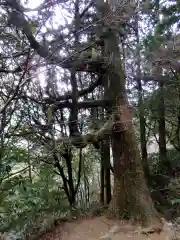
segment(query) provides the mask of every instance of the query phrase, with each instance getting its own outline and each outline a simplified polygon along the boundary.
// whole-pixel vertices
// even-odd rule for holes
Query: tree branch
[[[12,100],[14,100],[14,99],[17,95],[18,94],[20,89],[26,84],[29,79],[28,78],[24,80],[25,75],[27,70],[28,62],[28,61],[29,55],[26,61],[26,65],[21,77],[20,78],[19,82],[14,92],[11,97],[9,95],[9,97],[5,103],[4,102],[4,106],[2,106],[0,110],[0,114],[2,114],[6,109],[8,107]]]
[[[80,15],[80,18],[84,17],[84,16],[89,9],[90,8],[93,6],[94,2],[94,0],[92,0],[84,9]]]
[[[77,108],[80,109],[93,108],[100,107],[104,107],[111,106],[111,101],[107,100],[84,100],[86,101],[78,102],[77,104]],[[65,102],[61,103],[57,102],[53,104],[54,106],[54,110],[63,109],[63,108],[67,108],[71,109],[73,107],[73,103],[66,101],[68,102]]]
[[[65,94],[58,97],[51,96],[44,98],[44,102],[42,101],[40,101],[30,96],[21,95],[21,98],[24,99],[28,99],[38,104],[42,104],[46,103],[51,104],[56,104],[56,102],[61,101],[66,101],[72,99],[72,92],[69,92],[65,93]],[[96,88],[101,85],[102,81],[102,77],[100,75],[99,77],[96,81],[91,83],[88,87],[83,89],[79,91],[78,90],[77,96],[80,97],[81,97],[94,91],[95,89]]]
[[[77,97],[81,97],[85,95],[94,91],[96,87],[100,86],[102,82],[102,78],[100,75],[99,77],[95,82],[91,83],[88,87],[81,90],[77,92]],[[68,92],[63,95],[55,98],[52,95],[53,101],[51,98],[49,99],[46,98],[45,101],[49,103],[54,103],[54,98],[56,102],[57,101],[65,101],[71,99],[72,99],[72,92]]]
[[[93,130],[93,131],[85,135],[80,136],[80,138],[76,137],[70,137],[72,138],[67,137],[63,137],[58,139],[56,143],[62,145],[63,148],[64,144],[68,144],[70,143],[73,145],[79,146],[79,148],[83,148],[87,146],[88,143],[96,143],[103,139],[108,135],[112,133],[114,124],[117,124],[112,120],[112,116],[110,119],[106,121],[104,125],[98,130],[97,131]],[[16,134],[18,133],[13,132],[13,133],[8,135],[8,137],[13,136],[20,136],[18,137],[24,136],[24,132]],[[44,134],[43,132],[41,133],[37,131],[32,131],[31,133],[29,130],[28,134],[32,134],[33,136],[36,134]],[[49,140],[50,141],[51,141],[50,137]],[[78,145],[77,143],[78,141]]]
[[[12,10],[12,11],[9,15],[9,19],[13,18],[12,24],[19,29],[23,31],[27,38],[30,44],[31,48],[33,48],[39,55],[41,57],[45,59],[51,64],[56,64],[60,66],[65,68],[70,69],[74,67],[77,71],[84,71],[95,72],[99,72],[99,69],[103,69],[106,70],[109,65],[109,59],[107,59],[107,63],[104,62],[104,58],[94,59],[96,60],[90,59],[73,59],[75,55],[79,54],[83,51],[88,49],[94,45],[94,43],[93,43],[78,51],[66,58],[60,58],[59,56],[55,56],[54,52],[49,52],[49,51],[46,46],[41,45],[35,38],[32,33],[31,28],[24,16],[21,10],[21,6],[18,2],[17,0],[8,0],[8,6],[10,6]],[[80,60],[80,62],[78,61],[76,60]]]

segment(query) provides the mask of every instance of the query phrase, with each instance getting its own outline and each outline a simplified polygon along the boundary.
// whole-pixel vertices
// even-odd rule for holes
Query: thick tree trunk
[[[114,65],[109,76],[110,88],[111,97],[113,104],[112,111],[112,115],[113,119],[116,123],[113,130],[112,139],[112,147],[114,163],[114,189],[112,197],[112,201],[109,208],[110,214],[121,218],[125,217],[133,220],[142,222],[143,224],[152,225],[154,228],[154,224],[159,223],[158,213],[155,208],[148,188],[146,182],[142,165],[142,162],[138,145],[135,134],[132,118],[132,111],[128,102],[125,86],[125,79],[123,71],[121,66],[121,62],[115,58]],[[110,46],[111,44],[113,43],[109,42]],[[111,38],[112,40],[112,33]]]
[[[139,151],[133,127],[131,110],[129,108],[128,104],[121,106],[121,122],[114,131],[112,139],[112,146],[114,162],[114,188],[111,205],[110,206],[110,215],[113,215],[119,218],[127,218],[135,221],[139,221],[144,224],[153,225],[159,222],[158,215],[154,207],[150,194],[149,190],[146,184]]]
[[[132,120],[132,112],[129,106],[125,86],[125,78],[122,66],[120,53],[119,52],[118,41],[116,33],[111,27],[111,25],[108,21],[103,23],[107,30],[106,35],[104,38],[104,48],[102,52],[107,56],[108,54],[110,61],[110,65],[109,74],[107,78],[109,91],[108,90],[109,95],[105,96],[110,98],[112,102],[112,118],[117,123],[113,130],[112,139],[112,147],[114,162],[114,188],[111,202],[109,208],[109,214],[121,218],[128,218],[132,220],[139,221],[144,224],[152,225],[160,223],[158,216],[151,198],[151,196],[145,180],[140,153],[139,151]],[[101,18],[106,14],[111,11],[107,3],[106,2],[102,8],[103,3],[101,1],[101,6],[96,8],[100,13]]]
[[[118,30],[120,26],[120,22],[116,21],[121,17],[119,15],[116,20],[116,11],[113,15],[111,11],[111,5],[112,1],[106,2],[100,0],[96,2],[97,12],[97,17],[102,20],[103,18],[102,29],[99,28],[97,34],[100,38],[104,40],[101,51],[105,58],[108,56],[109,64],[108,72],[105,79],[107,88],[106,98],[112,101],[112,105],[111,112],[112,120],[116,123],[113,130],[112,139],[112,147],[114,162],[114,188],[111,202],[109,208],[109,215],[118,217],[119,218],[128,218],[152,226],[160,223],[160,219],[152,201],[150,193],[146,183],[139,150],[132,121],[132,113],[128,102],[125,85],[125,78],[123,70],[119,48],[119,44],[117,36]],[[131,8],[130,2],[126,5]]]

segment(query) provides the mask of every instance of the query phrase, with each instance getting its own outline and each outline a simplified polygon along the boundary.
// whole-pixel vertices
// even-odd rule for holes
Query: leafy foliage
[[[91,130],[89,126],[96,122],[100,123],[93,127],[93,133],[99,130],[109,116],[112,110],[106,103],[94,107],[95,103],[102,101],[106,79],[101,68],[103,64],[95,61],[101,57],[102,42],[97,36],[110,37],[105,35],[106,29],[94,3],[86,0],[74,1],[45,1],[35,9],[31,9],[32,1],[8,1],[7,4],[1,3],[0,8],[1,13],[0,20],[1,31],[0,42],[0,56],[1,60],[0,73],[0,177],[0,231],[7,231],[18,239],[24,239],[29,236],[33,237],[53,227],[56,219],[69,216],[72,210],[68,203],[76,204],[78,214],[87,213],[95,204],[100,209],[99,203],[100,179],[100,166],[101,150],[97,146],[101,139],[97,136],[96,141],[91,141],[96,149],[89,145],[81,149],[81,144],[73,145],[73,141],[80,143],[90,135]],[[179,56],[179,35],[174,33],[172,29],[175,25],[179,26],[180,5],[178,1],[162,1],[152,0],[146,7],[144,1],[138,3],[139,8],[132,13],[127,9],[126,19],[118,26],[116,30],[121,51],[121,56],[127,81],[127,92],[129,99],[132,104],[137,136],[139,141],[144,133],[146,148],[152,137],[158,151],[148,155],[148,167],[150,173],[148,177],[149,186],[152,193],[162,190],[167,189],[167,201],[170,207],[179,203],[178,174],[178,168],[180,156],[180,117]],[[159,103],[163,96],[164,103],[165,135],[172,148],[168,151],[165,143],[166,156],[161,159],[159,149],[163,146],[159,143],[160,127]],[[168,176],[165,169],[165,161],[169,161],[177,176]],[[115,27],[118,19],[114,18],[108,27]],[[109,70],[113,56],[104,67]],[[121,18],[125,11],[124,9],[117,17]],[[161,77],[165,80],[160,87],[160,81]],[[108,16],[103,16],[104,20],[110,21]],[[111,163],[115,154],[112,149]],[[143,122],[139,112],[143,113]],[[105,99],[110,94],[106,92]],[[154,197],[156,203],[160,200]],[[143,148],[140,153],[143,157]],[[147,75],[149,80],[144,80]],[[113,173],[113,163],[111,169]]]
[[[23,177],[20,182],[19,177],[15,177],[11,179],[4,182],[1,187],[5,194],[4,199],[1,200],[1,218],[1,231],[8,231],[12,232],[13,230],[20,234],[22,240],[24,235],[29,233],[31,235],[40,233],[45,230],[52,227],[47,225],[49,224],[52,225],[57,218],[61,218],[66,216],[68,211],[68,205],[63,192],[56,187],[57,183],[51,180],[47,182],[43,182],[43,178],[38,180],[31,183],[28,179]],[[44,221],[50,217],[51,216],[50,222],[42,224]],[[45,228],[41,230],[41,223],[43,228]]]

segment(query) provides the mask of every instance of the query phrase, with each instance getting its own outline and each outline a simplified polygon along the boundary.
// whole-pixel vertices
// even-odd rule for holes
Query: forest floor
[[[146,235],[142,234],[137,226],[133,226],[123,221],[114,221],[107,218],[103,216],[99,217],[84,217],[76,219],[71,222],[67,222],[59,225],[52,233],[48,233],[39,238],[38,240],[61,240],[59,239],[66,240],[95,240],[99,239],[110,240],[127,240],[131,239],[136,240],[167,240],[174,239],[170,237],[169,229],[168,232],[164,229],[161,233],[157,233]]]

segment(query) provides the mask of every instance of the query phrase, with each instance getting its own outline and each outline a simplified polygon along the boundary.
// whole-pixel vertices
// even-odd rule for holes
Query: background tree
[[[34,9],[31,2],[11,0],[0,2],[1,14],[0,22],[2,30],[1,39],[1,67],[0,71],[1,81],[1,106],[0,112],[1,128],[1,183],[2,231],[11,231],[15,229],[23,237],[31,228],[36,236],[40,226],[48,226],[41,220],[47,218],[54,226],[59,218],[71,216],[76,207],[76,214],[84,213],[95,205],[99,212],[102,204],[107,204],[109,208],[108,212],[118,217],[142,221],[152,226],[159,221],[158,211],[165,214],[166,210],[175,207],[171,203],[179,199],[176,189],[170,184],[178,177],[179,139],[179,48],[178,35],[171,29],[179,24],[179,7],[177,2],[151,1],[147,4],[143,2],[113,2],[77,0],[73,1],[45,1]],[[157,153],[149,154],[149,142],[153,139],[159,146]],[[168,150],[168,140],[171,144],[172,149]],[[21,229],[23,223],[26,223],[26,229]],[[157,189],[162,193],[157,196]],[[161,20],[157,14],[162,14]],[[34,222],[38,227],[34,229]]]

